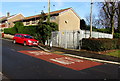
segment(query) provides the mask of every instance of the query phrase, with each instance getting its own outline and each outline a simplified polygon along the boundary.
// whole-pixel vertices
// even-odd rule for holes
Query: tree
[[[80,23],[80,29],[83,30],[90,30],[90,25],[86,25],[86,23],[83,18],[82,20],[81,18]],[[93,27],[93,31],[97,31],[97,29],[94,25]]]
[[[24,31],[20,29],[25,26],[23,24],[22,22],[16,22],[14,26],[14,28],[15,28],[17,33],[21,33],[21,31]]]
[[[116,20],[118,19],[115,17],[117,9],[118,9],[117,4],[118,4],[116,0],[114,1],[116,2],[107,2],[107,0],[103,0],[106,2],[100,2],[99,4],[100,8],[99,21],[100,19],[99,23],[106,28],[109,28],[107,27],[111,28],[111,32],[113,36],[114,32],[115,25],[116,24],[115,21]]]
[[[39,20],[38,25],[39,27],[46,19],[46,15],[42,9]]]
[[[93,14],[92,17],[92,25],[95,27],[99,26],[98,25],[98,18],[97,20],[96,15]],[[90,25],[90,15],[88,15],[84,18],[86,18],[87,25]]]
[[[45,44],[45,41],[49,39],[50,39],[51,35],[51,32],[54,31],[58,30],[58,25],[56,23],[52,22],[47,22],[49,21],[45,22],[45,21],[47,17],[43,11],[42,10],[38,24],[38,28],[37,26],[36,31],[37,29],[36,33],[36,37],[41,43]]]
[[[80,23],[80,29],[82,30],[86,30],[86,23],[83,18],[82,20],[81,18]]]
[[[120,1],[119,1],[117,6],[116,15],[117,23],[118,27],[117,28],[119,34],[120,32]]]

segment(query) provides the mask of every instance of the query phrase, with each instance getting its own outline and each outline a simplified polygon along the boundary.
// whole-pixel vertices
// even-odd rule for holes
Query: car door
[[[21,35],[19,35],[19,43],[23,43],[24,41],[24,37]]]
[[[15,35],[14,39],[18,44],[19,42],[19,35]]]

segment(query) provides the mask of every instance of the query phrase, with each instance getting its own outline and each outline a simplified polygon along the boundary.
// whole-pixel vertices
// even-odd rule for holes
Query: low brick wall
[[[4,34],[3,38],[11,39],[15,36],[14,35],[6,34]]]

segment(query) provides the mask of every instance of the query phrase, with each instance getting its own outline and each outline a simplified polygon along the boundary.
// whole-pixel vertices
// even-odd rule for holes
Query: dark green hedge
[[[16,28],[14,27],[10,28],[5,28],[4,31],[5,34],[9,34],[13,35],[17,33]]]
[[[118,42],[118,39],[95,39],[95,38],[92,38],[92,39],[84,39],[82,40],[82,49],[92,50],[91,51],[105,51],[105,50],[118,49],[118,47],[120,47],[119,45],[120,45],[120,43]],[[120,40],[119,41],[120,41]],[[118,45],[119,44],[119,45]]]
[[[117,48],[120,49],[120,37],[117,42]]]
[[[36,32],[36,27],[38,26],[23,26],[18,28],[14,27],[10,28],[5,28],[4,31],[5,34],[12,34],[13,35],[17,33],[25,34],[29,34],[33,36],[34,36]]]
[[[120,38],[120,33],[114,33],[114,38]]]
[[[30,34],[30,35],[34,36],[36,32],[36,27],[38,26],[26,26],[19,28],[19,29],[18,33],[26,34]]]

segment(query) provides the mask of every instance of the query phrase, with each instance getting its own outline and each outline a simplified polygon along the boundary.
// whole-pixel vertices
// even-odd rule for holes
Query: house
[[[13,22],[23,18],[25,17],[21,14],[10,15],[9,11],[7,14],[7,16],[0,17],[0,27],[3,28],[9,28],[14,26],[14,23]]]
[[[71,31],[76,30],[80,30],[80,18],[75,11],[71,8],[66,8],[68,9],[63,9],[56,11],[50,12],[50,22],[55,22],[59,25],[58,26],[59,31],[69,30],[73,30]],[[24,26],[35,25],[37,25],[39,21],[40,17],[40,14],[38,15],[26,17],[24,19],[20,19],[20,20],[14,22],[23,22]],[[48,14],[49,13],[45,13],[46,17]]]

